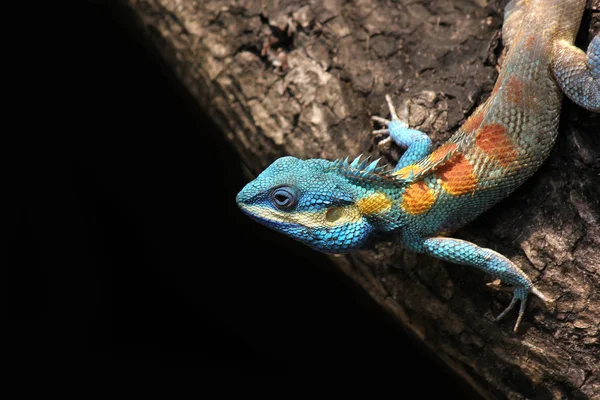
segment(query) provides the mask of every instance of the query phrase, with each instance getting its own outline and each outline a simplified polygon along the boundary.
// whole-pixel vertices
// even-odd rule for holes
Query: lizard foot
[[[406,122],[408,119],[408,102],[404,102],[403,119],[399,118],[390,96],[386,94],[385,98],[391,115],[391,120],[386,119],[378,116],[372,116],[371,119],[384,126],[384,129],[373,130],[373,134],[378,135],[383,134],[389,136],[379,142],[378,146],[381,150],[392,141],[402,148],[407,149],[394,169],[397,170],[415,162],[429,154],[431,147],[431,140],[424,132],[409,128]]]
[[[402,121],[407,120],[408,110],[407,102],[405,105],[403,115],[403,120],[399,118],[390,96],[386,93],[385,97],[389,110],[392,119],[390,120],[377,116],[373,116],[370,118],[385,127],[384,129],[373,130],[371,134],[378,135],[391,135],[379,142],[378,146],[386,145],[397,136],[396,132],[399,132],[408,128],[408,124]]]
[[[513,291],[513,296],[509,304],[504,311],[499,314],[496,318],[496,322],[497,321],[501,320],[507,313],[513,309],[519,299],[520,301],[520,307],[519,314],[517,320],[513,329],[514,332],[517,332],[519,326],[525,311],[526,301],[529,293],[526,289],[522,288],[515,288]]]
[[[513,296],[508,306],[495,320],[500,320],[515,307],[516,303],[520,300],[520,308],[517,320],[513,330],[517,331],[525,312],[527,297],[532,293],[547,303],[547,298],[536,288],[528,276],[516,265],[506,257],[490,249],[480,247],[473,243],[464,240],[445,237],[434,237],[423,240],[424,251],[430,255],[442,260],[475,267],[493,276],[497,280],[487,285],[502,290],[508,288],[513,291]],[[500,285],[501,281],[511,286]]]
[[[564,94],[572,100],[576,104],[593,112],[600,112],[600,34],[597,34],[592,40],[588,47],[587,54],[575,46],[562,41],[555,42],[555,54],[560,54],[552,62],[551,67],[556,80]]]
[[[552,302],[537,289],[533,286],[531,289],[523,287],[510,288],[501,286],[496,286],[499,284],[495,281],[487,284],[489,286],[504,291],[513,290],[513,296],[509,305],[494,319],[497,321],[501,320],[508,312],[512,310],[518,301],[520,301],[520,307],[518,316],[513,331],[517,332],[520,324],[525,312],[526,304],[529,293],[533,293],[546,303]]]

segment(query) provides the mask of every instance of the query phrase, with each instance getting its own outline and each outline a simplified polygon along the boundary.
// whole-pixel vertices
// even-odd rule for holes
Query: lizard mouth
[[[270,227],[274,229],[279,229],[285,226],[290,226],[295,224],[276,217],[278,216],[272,211],[263,207],[254,206],[248,205],[242,202],[238,202],[238,206],[241,210],[241,211],[252,219],[266,226]]]
[[[296,221],[287,219],[279,214],[279,212],[268,208],[255,205],[249,205],[242,203],[238,203],[239,207],[243,213],[262,225],[286,235],[298,241],[303,243],[313,249],[328,254],[339,254],[351,252],[351,247],[346,247],[341,244],[333,245],[323,236],[318,227],[310,227]]]

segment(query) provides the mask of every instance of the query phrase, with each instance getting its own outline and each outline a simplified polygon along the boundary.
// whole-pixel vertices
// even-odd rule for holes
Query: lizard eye
[[[296,205],[298,198],[297,192],[294,188],[287,186],[283,186],[277,188],[272,191],[271,195],[271,199],[274,206],[279,209],[282,210],[290,209]]]

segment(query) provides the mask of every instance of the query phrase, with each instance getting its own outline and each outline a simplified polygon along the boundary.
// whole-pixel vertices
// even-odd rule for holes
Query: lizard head
[[[302,160],[292,157],[282,157],[275,161],[237,194],[236,202],[242,211],[258,222],[308,245],[313,248],[326,253],[342,253],[364,246],[374,226],[365,215],[361,202],[366,189],[352,184],[346,177],[336,172],[335,162],[319,159]]]

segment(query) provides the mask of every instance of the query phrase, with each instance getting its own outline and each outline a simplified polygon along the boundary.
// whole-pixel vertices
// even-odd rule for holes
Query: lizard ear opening
[[[332,207],[327,210],[327,211],[325,215],[325,219],[329,222],[334,222],[338,220],[343,217],[344,213],[343,209],[339,207]]]

